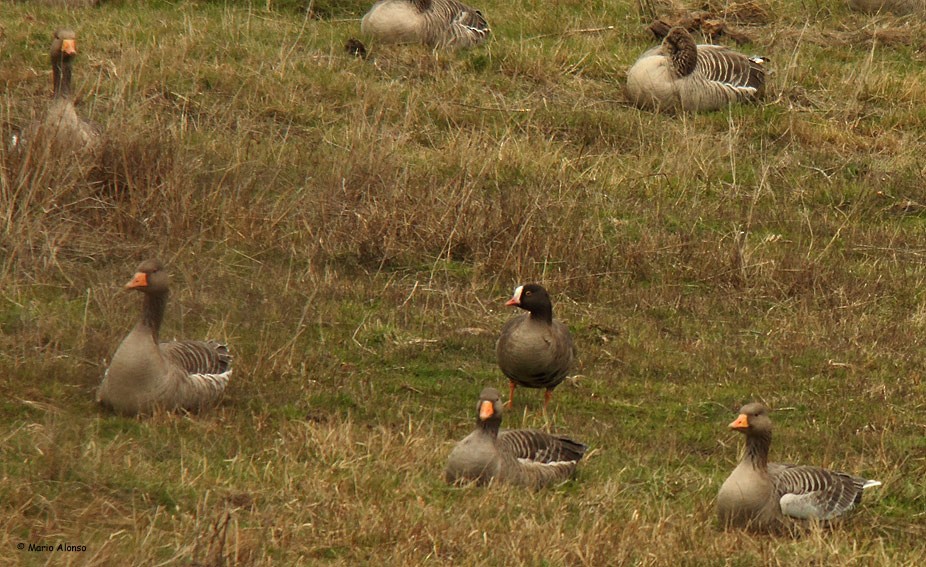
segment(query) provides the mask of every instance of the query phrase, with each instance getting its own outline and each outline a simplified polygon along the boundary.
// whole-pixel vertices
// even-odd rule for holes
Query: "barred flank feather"
[[[499,433],[498,438],[500,450],[506,452],[519,459],[528,459],[542,463],[550,463],[562,461],[579,461],[587,449],[586,445],[573,441],[569,438],[552,435],[538,430],[507,430]]]

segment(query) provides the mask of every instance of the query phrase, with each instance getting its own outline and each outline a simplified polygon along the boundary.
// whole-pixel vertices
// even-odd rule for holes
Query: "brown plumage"
[[[449,456],[444,479],[452,483],[476,481],[480,484],[496,481],[536,488],[564,481],[572,475],[587,446],[565,437],[557,436],[536,430],[512,430],[500,431],[502,408],[499,392],[491,387],[482,390],[477,408],[478,417],[476,429],[457,444]]]
[[[664,111],[707,111],[722,108],[732,103],[755,101],[763,96],[765,85],[765,58],[749,57],[725,47],[712,45],[696,45],[688,31],[679,26],[671,29],[661,45],[645,52],[627,72],[627,92],[631,102],[641,108]]]
[[[740,462],[721,487],[717,499],[717,509],[721,523],[726,527],[742,527],[759,530],[777,531],[786,527],[785,518],[829,520],[842,515],[861,501],[863,489],[879,486],[880,482],[812,466],[773,463],[767,462],[771,440],[771,421],[766,407],[758,402],[743,406],[737,419],[728,426],[746,435],[746,450]]]
[[[49,55],[53,73],[53,98],[42,120],[32,125],[12,141],[14,146],[23,147],[27,144],[37,143],[47,148],[52,156],[78,152],[89,153],[94,151],[99,147],[100,135],[98,127],[90,124],[78,115],[72,100],[72,89],[73,61],[77,54],[77,42],[75,33],[67,29],[59,29],[54,32],[52,44]]]
[[[527,313],[511,319],[504,325],[496,345],[497,362],[504,375],[509,379],[510,392],[508,406],[512,408],[515,388],[518,385],[530,388],[546,388],[544,408],[552,397],[552,390],[564,380],[572,366],[575,355],[575,350],[570,332],[564,324],[553,320],[552,305],[549,295],[543,287],[537,284],[526,284],[517,288],[513,296],[505,305],[523,308]]]
[[[363,17],[361,21],[361,32],[381,43],[420,43],[436,48],[445,47],[452,48],[471,47],[485,42],[490,32],[488,25],[482,13],[456,0],[378,0]]]
[[[174,341],[159,343],[158,337],[166,306],[169,284],[168,276],[159,260],[147,260],[141,264],[133,278],[125,287],[143,292],[142,318],[119,346],[99,388],[97,401],[121,414],[132,415],[150,413],[156,409],[197,411],[216,404],[221,398],[231,375],[231,358],[226,346],[214,341]]]

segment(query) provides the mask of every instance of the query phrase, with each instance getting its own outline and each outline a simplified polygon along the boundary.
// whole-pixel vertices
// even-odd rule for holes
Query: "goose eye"
[[[524,294],[525,296],[529,296],[533,294],[532,293],[531,291],[525,291]]]

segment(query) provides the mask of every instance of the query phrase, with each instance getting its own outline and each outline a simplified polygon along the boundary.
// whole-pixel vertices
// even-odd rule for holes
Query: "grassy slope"
[[[99,564],[186,562],[206,564],[421,563],[473,564],[916,565],[925,562],[926,510],[923,370],[926,131],[923,23],[851,15],[842,5],[774,2],[768,24],[745,29],[756,41],[743,49],[771,56],[774,70],[768,104],[699,116],[658,117],[623,105],[623,73],[650,41],[633,6],[615,2],[482,2],[496,35],[488,47],[436,57],[421,48],[379,48],[369,63],[347,58],[340,47],[356,30],[363,3],[320,3],[330,20],[310,20],[285,4],[235,7],[212,3],[122,5],[58,12],[50,7],[8,3],[0,13],[3,128],[25,124],[48,96],[47,47],[52,28],[67,24],[79,31],[78,110],[105,126],[105,154],[91,172],[60,164],[21,171],[15,156],[4,155],[0,191],[0,423],[1,562]],[[500,306],[516,282],[546,282],[581,351],[580,378],[559,388],[550,416],[540,416],[541,394],[524,390],[506,424],[568,431],[594,448],[574,483],[542,492],[446,487],[439,477],[447,452],[471,428],[475,395],[484,384],[505,385],[494,364],[494,336],[510,313]],[[234,380],[222,407],[203,415],[126,419],[100,414],[91,401],[107,360],[136,315],[138,298],[118,290],[140,259],[156,252],[169,263],[175,283],[164,336],[228,338],[236,355]],[[720,532],[713,523],[712,499],[736,459],[740,438],[724,429],[741,403],[755,398],[777,408],[775,457],[858,472],[885,482],[843,525],[793,540]],[[84,544],[87,553],[13,553],[17,542]],[[610,26],[610,31],[561,35],[564,30]]]

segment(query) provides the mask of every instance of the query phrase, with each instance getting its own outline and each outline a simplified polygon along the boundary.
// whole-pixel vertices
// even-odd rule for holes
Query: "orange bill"
[[[734,421],[729,424],[729,428],[737,430],[743,430],[748,429],[749,426],[747,414],[740,414]]]
[[[479,416],[480,420],[484,421],[490,418],[494,415],[494,405],[492,401],[485,400],[480,403]]]
[[[73,39],[66,39],[62,41],[62,46],[61,51],[66,54],[73,55],[77,53],[76,48],[76,41]]]
[[[137,272],[133,277],[124,287],[126,289],[130,289],[143,288],[148,286],[147,278],[147,274],[143,272]]]

